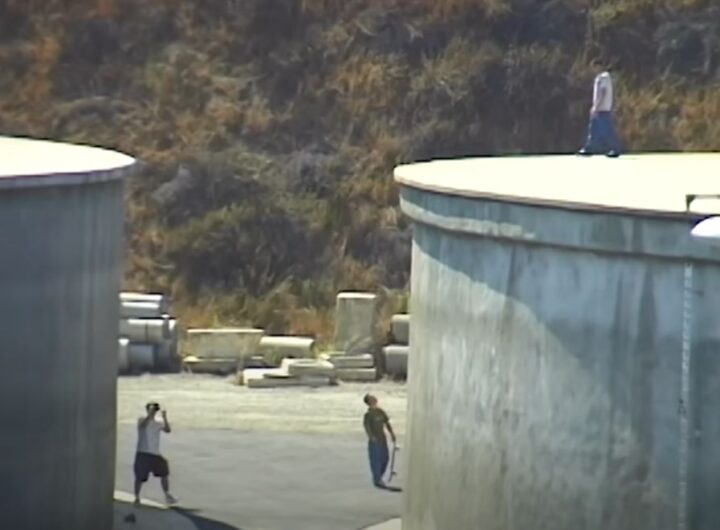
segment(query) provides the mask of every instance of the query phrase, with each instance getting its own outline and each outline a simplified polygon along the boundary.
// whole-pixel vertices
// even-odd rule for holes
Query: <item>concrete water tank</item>
[[[0,528],[38,530],[111,530],[115,463],[116,383],[118,360],[118,296],[121,275],[123,198],[121,177],[133,168],[133,158],[100,149],[23,139],[0,137],[0,424]]]
[[[404,529],[433,530],[713,530],[720,520],[720,353],[720,250],[691,238],[690,231],[701,215],[686,212],[686,195],[720,192],[720,154],[667,154],[617,158],[525,157],[441,161],[398,167],[402,210],[414,221],[412,265],[408,435],[405,451]],[[720,213],[717,202],[694,205],[705,213]]]

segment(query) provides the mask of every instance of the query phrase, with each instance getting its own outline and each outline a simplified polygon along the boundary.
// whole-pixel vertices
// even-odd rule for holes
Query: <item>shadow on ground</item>
[[[201,514],[197,510],[179,508],[169,509],[150,501],[143,501],[143,505],[137,507],[129,500],[116,497],[114,508],[114,525],[113,530],[242,530],[241,528],[211,519]]]
[[[193,523],[198,530],[243,530],[242,528],[229,525],[225,523],[210,519],[199,514],[197,510],[179,508],[175,508],[174,511],[184,515],[186,517]]]

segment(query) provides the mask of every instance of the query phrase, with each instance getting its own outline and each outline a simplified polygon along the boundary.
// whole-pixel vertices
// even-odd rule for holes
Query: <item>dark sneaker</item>
[[[584,148],[581,148],[576,154],[579,156],[591,156],[594,154],[588,150]]]
[[[611,150],[611,151],[607,153],[607,157],[612,158],[616,158],[620,157],[620,153],[617,151]]]

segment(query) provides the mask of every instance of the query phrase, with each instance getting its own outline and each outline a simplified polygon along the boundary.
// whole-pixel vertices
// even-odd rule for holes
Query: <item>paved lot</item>
[[[218,396],[204,402],[195,394],[193,411],[182,411],[188,404],[181,403],[189,398],[186,386],[200,384],[207,395],[214,384],[216,393],[234,392],[238,387],[224,387],[221,381],[177,379],[174,385],[171,379],[149,379],[121,382],[119,400],[126,413],[119,416],[117,489],[132,491],[132,461],[136,434],[132,421],[130,402],[145,400],[147,394],[167,404],[174,431],[163,438],[163,450],[170,460],[172,475],[172,489],[199,528],[210,530],[356,530],[399,516],[401,494],[376,489],[371,486],[366,456],[366,448],[359,416],[363,409],[355,402],[366,389],[359,387],[318,391],[293,390],[289,393],[240,394],[232,396],[231,405],[223,404]],[[404,401],[404,389],[396,385],[372,388],[382,398],[387,392],[390,412]],[[289,404],[276,420],[262,404],[254,413],[246,404],[253,400],[269,400],[269,404]],[[145,487],[143,495],[157,501],[162,499],[159,482],[153,481]],[[211,410],[216,403],[229,415],[228,428],[218,430],[221,414]],[[251,419],[245,422],[227,409],[234,404],[242,409],[241,416]],[[397,424],[404,427],[404,415],[396,409]]]
[[[250,389],[232,384],[232,379],[198,375],[175,374],[157,376],[121,377],[118,382],[118,422],[122,425],[133,425],[148,400],[156,400],[168,409],[173,424],[184,429],[205,429],[332,434],[336,433],[355,434],[362,430],[361,418],[365,408],[361,397],[367,392],[375,393],[380,399],[381,405],[391,417],[396,431],[403,434],[405,427],[406,397],[406,385],[389,382],[347,384],[315,389],[290,388],[280,389]]]

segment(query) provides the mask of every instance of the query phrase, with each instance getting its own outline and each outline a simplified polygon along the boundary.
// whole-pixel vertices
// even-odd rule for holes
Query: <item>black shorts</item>
[[[135,479],[141,482],[146,482],[151,472],[156,477],[162,478],[169,476],[169,468],[167,460],[160,455],[138,452],[135,457],[134,468]]]

